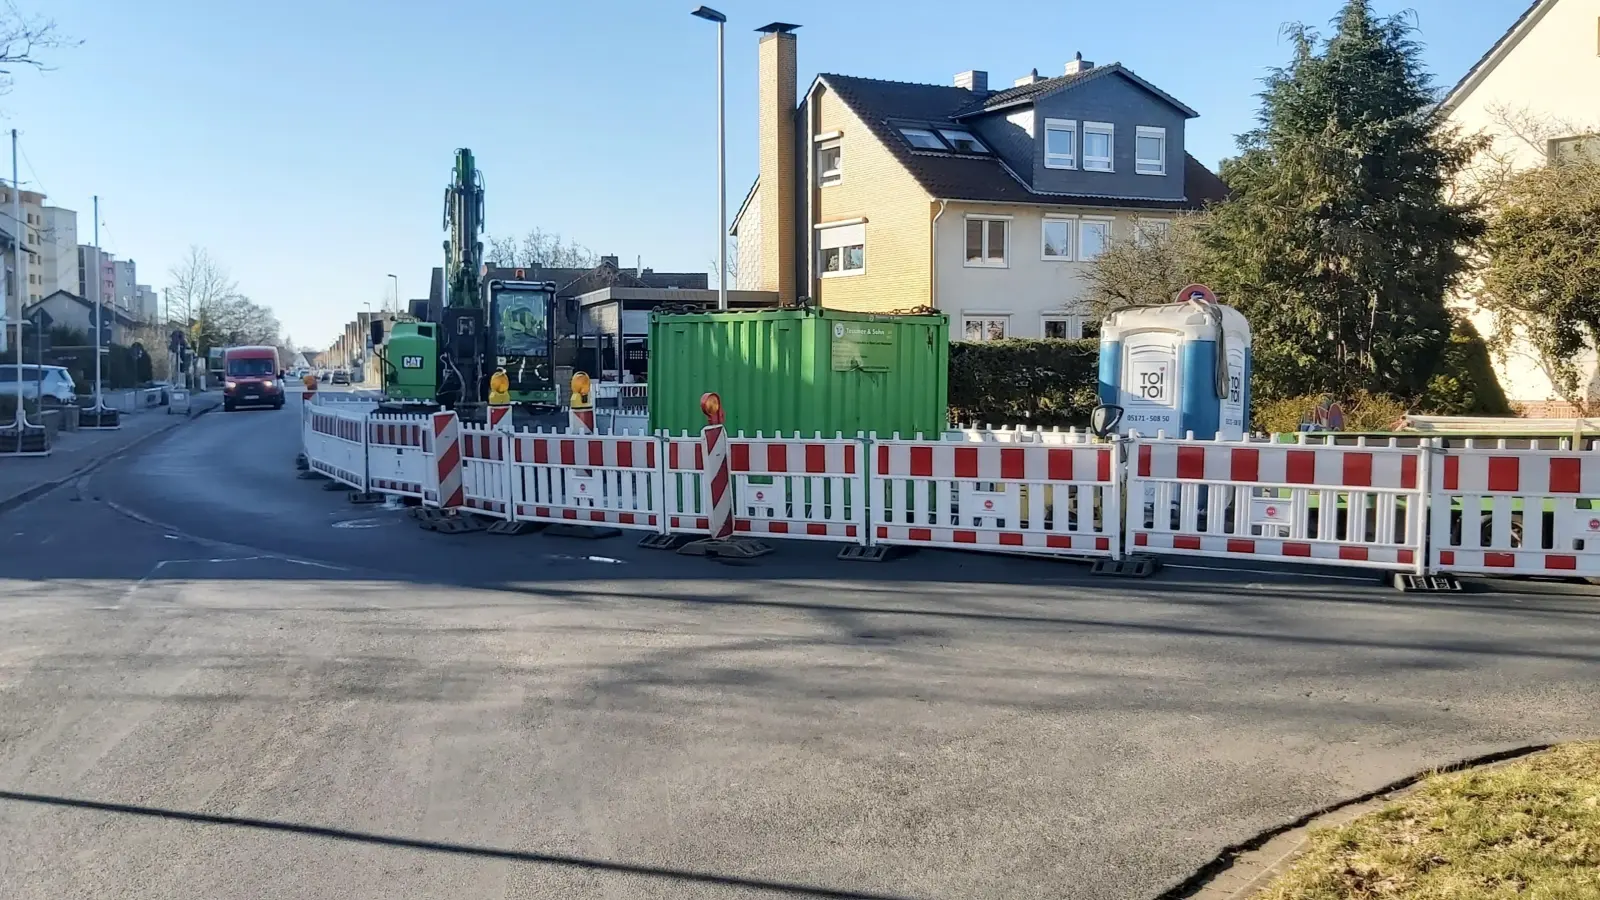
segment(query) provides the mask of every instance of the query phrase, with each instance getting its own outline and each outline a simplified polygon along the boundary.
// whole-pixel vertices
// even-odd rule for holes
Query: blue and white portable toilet
[[[1102,323],[1099,368],[1099,397],[1102,405],[1123,407],[1119,433],[1135,432],[1148,437],[1164,431],[1167,437],[1242,440],[1248,429],[1251,362],[1251,335],[1247,321],[1237,310],[1217,304],[1208,288],[1197,285],[1183,289],[1178,303],[1125,309],[1112,313]]]

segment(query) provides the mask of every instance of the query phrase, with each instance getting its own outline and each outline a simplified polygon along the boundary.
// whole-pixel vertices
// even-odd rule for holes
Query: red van
[[[286,401],[276,348],[267,346],[228,347],[224,352],[224,409],[231,412],[239,406],[260,405],[281,409]]]

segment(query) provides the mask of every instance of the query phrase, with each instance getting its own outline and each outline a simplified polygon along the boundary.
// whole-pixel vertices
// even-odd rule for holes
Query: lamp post
[[[391,273],[386,276],[391,279],[393,291],[393,311],[397,312],[401,311],[398,302],[399,298],[398,293],[398,279],[395,274]]]
[[[728,257],[727,249],[726,192],[725,72],[724,29],[727,16],[707,6],[700,6],[691,12],[694,16],[717,24],[718,130],[718,216],[719,227],[717,235],[719,268],[718,277],[718,310],[728,310],[727,283]]]

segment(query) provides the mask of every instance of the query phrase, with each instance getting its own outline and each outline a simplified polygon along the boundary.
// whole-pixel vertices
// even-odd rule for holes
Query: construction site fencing
[[[303,445],[309,469],[348,486],[357,491],[367,491],[367,459],[366,430],[368,413],[364,410],[348,410],[331,406],[313,406],[306,412],[303,422]]]
[[[515,521],[590,524],[661,532],[663,523],[661,453],[660,442],[654,437],[623,435],[599,436],[534,431],[510,434],[513,449],[509,491]]]
[[[430,417],[423,414],[397,414],[370,412],[366,414],[368,491],[389,494],[421,500],[425,497],[434,445]]]

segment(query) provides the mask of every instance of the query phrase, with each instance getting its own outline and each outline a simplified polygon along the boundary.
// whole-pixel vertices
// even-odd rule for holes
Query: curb
[[[169,433],[220,407],[220,403],[198,411],[184,418],[154,429],[110,453],[90,461],[62,477],[36,485],[8,498],[0,499],[0,515],[24,505],[86,475],[91,473],[105,463],[124,455],[143,446],[158,437]]]
[[[1390,795],[1406,791],[1431,775],[1452,773],[1514,760],[1552,748],[1562,742],[1527,744],[1463,759],[1421,771],[1349,799],[1324,806],[1286,823],[1266,830],[1241,842],[1224,847],[1216,857],[1179,883],[1155,896],[1152,900],[1243,900],[1257,893],[1267,880],[1297,856],[1306,831],[1326,825],[1335,825],[1369,811],[1388,799]]]

